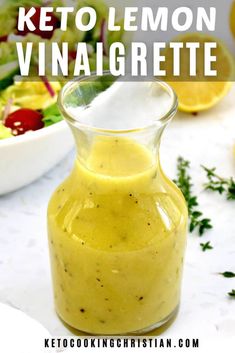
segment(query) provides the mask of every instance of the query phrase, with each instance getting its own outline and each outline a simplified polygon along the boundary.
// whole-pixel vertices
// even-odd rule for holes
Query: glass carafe
[[[167,84],[161,82],[149,83],[152,87],[152,99],[158,99],[162,94],[168,98],[163,115],[148,123],[147,116],[143,126],[134,128],[128,121],[136,121],[134,116],[124,116],[129,129],[119,127],[117,121],[113,124],[113,116],[108,113],[96,125],[96,110],[98,120],[98,109],[92,109],[92,123],[89,112],[97,99],[104,100],[104,95],[115,84],[108,75],[101,78],[94,76],[67,83],[61,93],[59,103],[64,116],[72,130],[77,148],[77,158],[71,174],[57,189],[50,200],[48,211],[48,228],[50,252],[56,311],[61,319],[71,327],[92,334],[112,335],[147,332],[164,324],[174,316],[179,306],[182,272],[186,240],[187,218],[187,210],[185,201],[181,192],[166,176],[162,171],[159,159],[159,148],[162,132],[177,110],[177,100],[173,91]],[[142,98],[147,112],[148,99]],[[132,85],[143,85],[148,83],[132,83]],[[120,116],[124,114],[119,103]],[[118,109],[115,104],[111,105],[111,109]],[[122,83],[124,89],[129,83]]]

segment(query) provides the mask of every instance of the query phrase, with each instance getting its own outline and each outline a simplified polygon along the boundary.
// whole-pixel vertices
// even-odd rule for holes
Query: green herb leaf
[[[202,249],[203,253],[204,252],[208,250],[212,250],[213,248],[210,243],[211,242],[206,242],[208,243],[201,243],[200,245]]]
[[[232,291],[228,293],[229,296],[235,298],[235,289],[232,289]]]
[[[228,179],[220,177],[216,172],[216,168],[212,168],[210,169],[204,166],[202,166],[207,175],[208,182],[205,185],[205,189],[220,193],[221,194],[226,194],[227,200],[235,200],[235,181],[232,177]]]
[[[10,129],[6,127],[0,122],[0,140],[6,139],[14,136],[13,135],[11,132],[11,129]]]
[[[193,185],[191,181],[191,177],[188,172],[190,165],[189,161],[185,160],[179,156],[177,164],[177,178],[175,182],[181,190],[186,200],[188,206],[189,216],[190,220],[189,231],[192,232],[197,229],[200,236],[204,234],[206,230],[208,230],[212,228],[211,220],[207,218],[203,218],[203,213],[196,208],[198,205],[198,201],[196,196],[192,194],[192,189]]]
[[[226,278],[234,278],[235,277],[235,273],[227,271],[223,273],[219,273]]]
[[[58,104],[53,104],[53,105],[49,107],[43,111],[43,116],[44,116],[42,120],[43,120],[45,127],[47,127],[56,123],[60,122],[63,118],[61,114],[57,105]]]

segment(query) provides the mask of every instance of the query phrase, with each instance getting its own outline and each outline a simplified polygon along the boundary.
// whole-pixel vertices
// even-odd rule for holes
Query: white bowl
[[[73,148],[73,140],[71,131],[64,120],[51,126],[35,131],[30,132],[20,136],[14,137],[8,139],[0,140],[0,195],[16,190],[34,181],[48,171],[64,158],[68,152]]]
[[[14,137],[8,139],[0,140],[0,195],[2,195],[16,190],[36,180],[56,165],[59,161],[63,159],[72,148],[74,144],[72,134],[65,121],[63,121],[34,132],[26,133],[25,135]],[[125,0],[106,0],[107,6],[115,6],[120,16],[126,4]],[[130,7],[136,0],[129,0]],[[124,41],[130,41],[131,36],[128,36]]]
[[[0,303],[0,330],[1,334],[0,347],[0,351],[6,353],[11,353],[15,352],[20,353],[25,352],[42,353],[47,351],[44,348],[44,339],[50,339],[51,337],[50,333],[38,322],[28,316],[24,313],[7,305]]]

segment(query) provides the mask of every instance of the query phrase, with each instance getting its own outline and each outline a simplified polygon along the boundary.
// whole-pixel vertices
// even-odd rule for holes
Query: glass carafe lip
[[[106,76],[112,76],[110,71],[104,71],[104,74],[101,76],[97,76],[96,72],[92,72],[90,76],[80,76],[66,83],[60,92],[57,101],[59,108],[65,119],[69,123],[73,126],[85,130],[89,130],[98,133],[113,134],[117,135],[133,133],[140,132],[152,129],[154,127],[160,128],[165,126],[171,119],[176,113],[178,108],[178,98],[174,90],[169,84],[164,81],[158,79],[154,79],[154,81],[163,87],[169,94],[172,98],[172,103],[169,107],[167,113],[150,124],[146,124],[146,126],[137,128],[129,129],[116,129],[118,130],[102,128],[86,124],[76,119],[68,112],[63,103],[67,92],[71,89],[72,86],[96,77],[99,78]]]

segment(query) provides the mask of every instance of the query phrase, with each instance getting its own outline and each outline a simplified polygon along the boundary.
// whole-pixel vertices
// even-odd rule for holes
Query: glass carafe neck
[[[109,176],[127,176],[142,172],[157,165],[158,159],[158,153],[162,132],[177,110],[177,98],[172,89],[165,83],[159,81],[153,82],[123,82],[116,80],[108,73],[100,78],[94,75],[88,78],[83,78],[70,82],[62,89],[59,99],[59,105],[62,112],[72,129],[75,138],[77,149],[77,159],[80,164],[92,171]]]
[[[77,162],[92,172],[108,176],[119,176],[123,177],[141,173],[148,169],[156,167],[159,165],[159,151],[161,136],[165,126],[154,126],[142,130],[124,133],[119,133],[115,132],[111,133],[103,133],[94,131],[88,128],[79,128],[72,126],[72,131],[75,138],[77,155]]]

